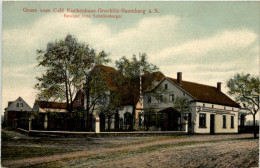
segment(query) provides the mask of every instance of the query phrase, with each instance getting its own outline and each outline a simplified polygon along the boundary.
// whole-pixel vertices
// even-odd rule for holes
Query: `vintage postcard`
[[[114,1],[107,2],[75,1],[56,2],[48,1],[3,1],[2,6],[2,15],[1,120],[1,167],[210,167],[259,167],[259,161],[259,62],[259,43],[260,7],[259,2],[234,2],[196,2],[164,1],[136,2]]]

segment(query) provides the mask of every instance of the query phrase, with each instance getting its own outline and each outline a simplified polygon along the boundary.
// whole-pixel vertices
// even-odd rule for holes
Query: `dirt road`
[[[258,140],[248,139],[253,136],[250,134],[236,134],[232,135],[201,135],[173,137],[168,136],[166,137],[161,136],[157,137],[124,137],[102,138],[93,138],[89,139],[81,138],[60,138],[44,139],[30,140],[22,142],[5,142],[3,147],[12,145],[29,146],[40,145],[46,148],[56,147],[70,149],[67,151],[76,151],[74,152],[69,152],[47,156],[27,158],[22,159],[2,160],[2,165],[9,167],[23,167],[27,166],[34,167],[228,167],[247,167],[258,166]]]

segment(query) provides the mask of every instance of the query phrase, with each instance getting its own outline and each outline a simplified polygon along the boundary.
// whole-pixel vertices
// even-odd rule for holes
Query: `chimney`
[[[221,92],[221,82],[218,82],[217,84],[217,88],[218,92]]]
[[[12,101],[8,101],[8,106],[12,103],[14,102]]]
[[[177,72],[177,83],[180,84],[182,83],[182,72]]]

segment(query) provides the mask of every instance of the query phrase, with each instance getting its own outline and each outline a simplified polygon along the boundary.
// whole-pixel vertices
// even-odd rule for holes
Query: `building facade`
[[[221,91],[221,83],[217,83],[217,87],[210,86],[186,81],[182,81],[182,73],[177,73],[177,79],[167,77],[162,80],[156,87],[156,88],[144,94],[144,109],[152,109],[158,112],[160,112],[168,108],[172,108],[176,98],[183,98],[187,99],[190,103],[190,110],[180,115],[180,119],[176,120],[177,124],[181,125],[186,119],[188,126],[188,131],[192,133],[238,133],[238,122],[239,112],[240,106],[230,98]],[[157,98],[152,95],[158,88],[165,89]]]
[[[20,97],[13,101],[8,102],[8,106],[9,107],[5,108],[4,119],[5,117],[5,122],[7,125],[8,126],[15,127],[19,127],[19,119],[23,116],[27,114],[28,114],[33,111],[31,107]]]

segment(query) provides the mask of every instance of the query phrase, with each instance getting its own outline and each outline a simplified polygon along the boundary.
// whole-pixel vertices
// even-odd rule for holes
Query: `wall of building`
[[[119,110],[119,116],[120,118],[124,118],[124,114],[127,112],[131,113],[132,115],[132,108],[133,110],[132,106],[128,105],[127,105],[125,106],[124,106],[122,110]]]
[[[238,115],[234,113],[230,113],[232,114],[223,114],[226,115],[226,128],[223,128],[223,115],[217,114],[215,117],[215,133],[237,133],[238,131]],[[234,128],[231,128],[231,116],[234,116]]]
[[[173,101],[170,101],[170,94],[173,93],[174,95],[174,99],[176,99],[178,97],[185,97],[189,99],[190,100],[194,100],[189,94],[182,90],[177,86],[167,79],[165,79],[160,85],[159,87],[164,88],[167,83],[168,88],[165,93],[162,94],[164,98],[166,98],[167,101],[165,102],[160,102],[154,97],[153,97],[151,93],[145,93],[144,96],[144,108],[157,107],[155,108],[161,109],[161,110],[166,108],[174,106],[173,105]],[[148,97],[151,96],[151,100],[150,104],[148,101]]]
[[[215,115],[215,123],[214,127],[215,133],[237,133],[238,131],[238,108],[236,108],[220,105],[213,104],[207,103],[203,103],[197,102],[192,105],[195,106],[192,111],[193,116],[195,116],[194,132],[197,133],[210,133],[210,115],[213,114]],[[205,128],[201,128],[199,125],[199,114],[206,114],[206,126]],[[227,116],[226,117],[226,128],[223,128],[223,115]],[[234,116],[234,128],[231,128],[231,116]]]

